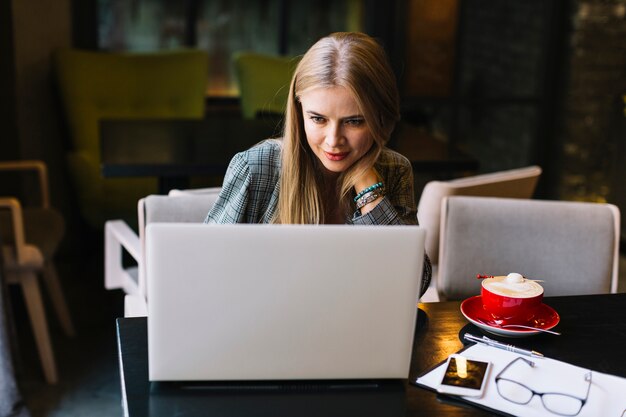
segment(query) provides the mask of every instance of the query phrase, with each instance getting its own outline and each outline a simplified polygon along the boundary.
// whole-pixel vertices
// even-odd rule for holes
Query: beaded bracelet
[[[369,192],[377,189],[383,187],[383,183],[382,182],[378,182],[378,183],[372,185],[366,188],[357,194],[355,198],[354,197],[354,202],[356,202],[367,193]]]

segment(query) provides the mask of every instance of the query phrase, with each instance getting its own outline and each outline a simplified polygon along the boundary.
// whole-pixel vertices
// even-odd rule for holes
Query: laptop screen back
[[[352,379],[408,377],[417,311],[416,302],[421,280],[424,248],[424,230],[415,226],[384,227],[336,225],[318,226],[300,225],[217,225],[155,223],[147,227],[146,258],[147,264],[149,377],[150,381]]]

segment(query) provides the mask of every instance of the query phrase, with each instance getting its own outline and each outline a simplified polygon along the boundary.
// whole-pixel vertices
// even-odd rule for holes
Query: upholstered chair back
[[[491,275],[506,275],[511,272],[517,272],[529,278],[540,280],[547,296],[611,293],[617,292],[620,212],[615,205],[597,203],[455,196],[445,198],[442,207],[441,247],[439,263],[438,292],[443,299],[461,299],[480,294],[481,282],[476,278],[476,274]]]

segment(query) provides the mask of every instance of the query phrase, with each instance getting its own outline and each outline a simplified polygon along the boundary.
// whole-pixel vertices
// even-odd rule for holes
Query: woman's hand
[[[369,187],[381,181],[379,176],[375,169],[372,167],[364,173],[357,181],[354,187],[357,194]],[[377,198],[364,206],[360,210],[362,216],[372,210],[382,199],[382,195]]]

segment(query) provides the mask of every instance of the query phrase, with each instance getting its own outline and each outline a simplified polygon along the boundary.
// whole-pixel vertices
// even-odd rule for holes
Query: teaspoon
[[[513,324],[496,324],[497,327],[504,328],[508,328],[512,327],[521,328],[543,332],[556,335],[561,335],[561,333],[554,331],[530,326]],[[492,324],[488,323],[483,320],[478,319],[477,321],[483,324],[488,326],[492,326]]]
[[[508,324],[499,325],[499,327],[505,328],[514,327],[521,328],[543,332],[552,334],[557,335],[561,335],[561,333],[554,331],[546,329],[538,328],[524,325]]]

